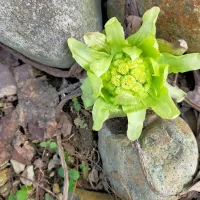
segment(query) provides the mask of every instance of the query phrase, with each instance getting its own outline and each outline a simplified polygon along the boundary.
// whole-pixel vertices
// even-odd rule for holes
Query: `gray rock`
[[[121,22],[119,23],[124,24],[124,9],[125,1],[127,0],[108,0],[107,3],[107,14],[109,18],[113,17],[117,17],[117,19]]]
[[[24,172],[25,166],[24,164],[12,159],[10,161],[15,173],[18,174],[20,174],[23,170]]]
[[[16,94],[17,90],[16,83],[13,75],[12,74],[12,73],[8,65],[5,65],[0,63],[0,98],[7,96],[14,95]]]
[[[22,65],[17,67],[15,67],[14,72],[15,79],[17,83],[17,84],[20,88],[20,83],[23,84],[24,84],[23,82],[30,78],[34,78],[35,77],[34,73],[34,69],[31,65],[25,64]]]
[[[107,2],[107,12],[108,18],[114,17],[118,17],[117,18],[124,27],[124,20],[125,14],[127,15],[131,15],[140,16],[139,10],[137,6],[140,0],[109,0]],[[126,2],[127,1],[127,4],[128,8],[129,9],[125,8]],[[124,9],[128,9],[126,10]]]
[[[101,11],[101,7],[100,5],[101,1],[97,0],[81,0],[77,1],[71,0],[42,0],[44,1],[36,0],[0,0],[0,42],[18,51],[28,57],[39,62],[53,67],[64,68],[69,68],[74,61],[72,58],[66,42],[67,38],[72,37],[79,39],[81,39],[86,32],[102,30]]]
[[[126,132],[125,127],[127,122],[121,118],[114,120],[110,120],[105,123],[103,128],[99,132],[99,149],[103,164],[103,168],[108,175],[110,181],[114,189],[122,199],[147,200],[162,200],[177,199],[176,195],[185,190],[187,185],[188,187],[196,171],[198,163],[198,149],[195,137],[189,127],[181,118],[177,118],[174,120],[169,120],[157,119],[144,129],[137,147],[135,145],[138,143],[131,143],[123,133]]]

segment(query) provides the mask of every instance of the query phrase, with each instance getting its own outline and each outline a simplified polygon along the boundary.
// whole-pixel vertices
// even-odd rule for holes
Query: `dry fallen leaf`
[[[11,188],[11,183],[9,180],[7,183],[0,188],[0,195],[5,198],[9,195]]]
[[[17,161],[26,165],[31,164],[31,162],[36,152],[35,151],[35,150],[27,140],[26,142],[26,137],[19,133],[18,131],[18,134],[15,140],[14,142],[13,140],[13,146],[14,148],[12,154],[12,159],[16,160]]]
[[[199,193],[200,191],[200,181],[198,182],[191,187],[185,192],[182,193],[179,199],[180,200],[191,200],[191,199],[200,197]]]
[[[6,147],[5,142],[0,140],[0,153],[1,151],[0,156],[0,169],[4,168],[8,162],[11,156],[7,148]]]
[[[200,192],[200,181],[198,182],[189,189],[188,192],[193,191],[195,191]]]
[[[34,163],[35,167],[40,169],[44,167],[44,163],[42,159],[39,158],[35,160]]]
[[[95,183],[96,185],[99,181],[98,171],[93,167],[91,171],[88,175],[88,177],[89,181]]]
[[[57,154],[56,153],[50,161],[49,160],[48,167],[48,171],[50,171],[58,165],[62,164],[61,163],[60,159],[59,159]]]
[[[30,165],[29,167],[28,165],[24,171],[21,176],[23,177],[20,177],[20,180],[23,184],[28,186],[33,185],[33,182],[31,181],[35,181],[35,176],[33,168],[33,165]]]
[[[62,116],[61,114],[60,120],[58,124],[58,127],[61,131],[63,136],[65,137],[69,135],[70,135],[72,128],[72,120],[70,115],[66,113],[62,113]]]

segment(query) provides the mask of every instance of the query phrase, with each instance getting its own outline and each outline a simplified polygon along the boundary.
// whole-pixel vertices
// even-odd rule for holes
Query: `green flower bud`
[[[133,35],[125,39],[123,28],[116,18],[111,18],[105,25],[105,34],[95,32],[84,35],[85,44],[72,38],[68,38],[68,44],[74,59],[87,71],[88,77],[84,81],[81,87],[83,93],[82,97],[85,107],[90,108],[93,106],[93,111],[92,111],[94,124],[92,129],[99,130],[102,126],[104,121],[110,117],[115,116],[127,116],[128,120],[128,126],[127,135],[130,140],[135,140],[139,138],[143,127],[143,122],[145,118],[146,109],[150,108],[160,116],[167,119],[172,119],[178,116],[180,112],[172,100],[171,97],[179,101],[183,99],[185,95],[183,91],[174,87],[170,86],[166,80],[168,73],[176,73],[199,69],[200,67],[200,54],[196,53],[190,54],[180,55],[182,51],[174,51],[173,46],[161,41],[158,46],[156,37],[156,28],[155,24],[160,10],[157,6],[145,12],[143,19],[143,23],[140,29]],[[166,44],[168,44],[166,49]]]

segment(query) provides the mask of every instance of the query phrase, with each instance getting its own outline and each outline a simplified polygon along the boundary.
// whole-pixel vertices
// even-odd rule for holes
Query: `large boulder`
[[[154,121],[144,129],[138,143],[133,143],[127,139],[124,133],[126,132],[125,128],[127,124],[121,119],[110,120],[105,123],[103,128],[99,132],[99,149],[103,164],[103,168],[107,175],[114,190],[122,199],[145,200],[176,200],[178,194],[186,189],[185,186],[189,186],[193,176],[195,174],[198,164],[198,149],[196,140],[188,125],[180,118],[173,120],[168,120],[158,119]]]
[[[196,44],[198,44],[200,40],[200,2],[198,1],[182,0],[168,0],[166,3],[166,0],[140,0],[139,9],[141,14],[143,14],[146,10],[152,8],[150,7],[156,6],[160,7],[161,11],[157,22],[157,35],[158,37],[166,40],[172,42],[176,41],[178,39],[182,39],[186,40],[187,43],[189,48],[188,47],[188,52],[200,52],[200,46]]]
[[[124,11],[125,1],[127,0],[108,0],[107,3],[107,12],[108,18],[115,17],[117,17],[121,24],[125,23],[124,22]]]
[[[176,41],[178,39],[183,39],[187,42],[189,47],[187,52],[200,52],[200,46],[198,45],[200,38],[200,5],[199,1],[181,0],[147,0],[128,0],[134,4],[137,2],[138,6],[138,12],[141,17],[147,9],[148,10],[154,6],[160,7],[161,11],[158,18],[157,25],[157,37],[172,42]],[[126,0],[108,0],[107,7],[108,5],[108,17],[116,16],[120,22],[123,22],[124,11],[124,7]]]
[[[0,0],[0,42],[20,52],[29,58],[39,62],[53,67],[64,68],[69,68],[74,61],[72,58],[66,42],[67,38],[72,37],[79,39],[81,39],[86,32],[102,30],[101,7],[101,1],[97,0],[81,0],[77,1],[71,0],[41,0],[43,1],[37,0],[32,1],[30,0]]]

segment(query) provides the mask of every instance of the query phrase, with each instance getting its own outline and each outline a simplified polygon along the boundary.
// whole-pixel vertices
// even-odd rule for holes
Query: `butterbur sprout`
[[[82,91],[82,98],[85,108],[93,108],[92,112],[94,124],[92,129],[97,130],[101,129],[105,120],[115,117],[123,117],[127,116],[128,120],[128,126],[127,135],[129,139],[133,141],[138,139],[141,134],[147,109],[150,108],[157,114],[163,118],[168,119],[176,118],[180,113],[173,101],[172,98],[178,102],[182,101],[186,94],[178,88],[171,86],[166,80],[169,73],[186,72],[192,70],[200,69],[200,54],[196,53],[181,55],[185,52],[175,50],[169,49],[170,43],[165,42],[156,39],[156,28],[155,24],[160,10],[158,7],[154,7],[144,13],[143,18],[143,22],[141,28],[133,35],[125,39],[123,29],[121,25],[115,17],[110,19],[105,25],[105,34],[97,32],[92,32],[85,34],[84,38],[85,44],[73,38],[68,38],[68,45],[72,53],[72,55],[79,65],[87,71],[87,77],[84,81],[81,87]]]

